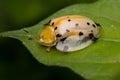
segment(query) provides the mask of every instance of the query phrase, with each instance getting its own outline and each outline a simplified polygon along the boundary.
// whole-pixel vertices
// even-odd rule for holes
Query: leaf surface
[[[7,37],[15,38],[21,41],[28,49],[35,58],[41,63],[48,65],[56,65],[70,68],[77,73],[82,76],[86,79],[91,80],[119,80],[117,79],[120,75],[120,12],[120,0],[99,0],[95,2],[87,4],[76,4],[65,8],[57,12],[46,19],[37,24],[36,25],[29,28],[25,28],[20,30],[12,31],[11,31],[0,33],[0,36]],[[35,41],[33,40],[29,40],[30,35],[23,30],[25,30],[29,31],[35,37],[37,37],[44,27],[44,24],[48,22],[51,18],[52,19],[62,16],[66,16],[64,15],[81,15],[86,16],[90,18],[96,22],[101,24],[102,28],[101,35],[100,39],[95,43],[86,48],[82,50],[68,53],[65,53],[58,51],[54,48],[49,52],[46,52],[46,48]]]

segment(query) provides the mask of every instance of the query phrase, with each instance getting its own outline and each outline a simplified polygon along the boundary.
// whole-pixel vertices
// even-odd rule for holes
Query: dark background
[[[85,80],[80,76],[78,75],[71,70],[70,69],[56,66],[47,66],[40,63],[34,58],[32,56],[28,50],[22,45],[20,41],[14,39],[8,38],[0,38],[0,80]],[[40,21],[46,18],[54,13],[59,10],[67,6],[78,3],[84,4],[84,3],[88,4],[97,0],[0,0],[0,32],[7,31],[15,30],[31,26],[36,24]]]

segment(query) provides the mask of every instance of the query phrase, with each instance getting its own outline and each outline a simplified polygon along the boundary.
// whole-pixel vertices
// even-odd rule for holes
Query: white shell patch
[[[93,41],[91,40],[87,37],[85,38],[84,36],[82,40],[79,36],[71,36],[69,37],[64,41],[62,43],[62,41],[57,43],[56,48],[61,51],[66,52],[76,51],[84,48],[91,44]]]

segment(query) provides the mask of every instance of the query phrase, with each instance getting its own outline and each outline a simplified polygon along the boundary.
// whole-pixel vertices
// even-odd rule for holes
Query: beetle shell
[[[69,16],[65,16],[57,18],[52,20],[48,23],[47,27],[51,27],[52,30],[50,30],[52,32],[48,32],[49,30],[43,30],[44,35],[43,33],[42,37],[48,37],[46,38],[50,40],[49,41],[45,40],[44,41],[41,37],[40,39],[42,39],[42,43],[46,46],[56,46],[56,48],[60,51],[67,52],[76,51],[82,49],[86,47],[97,40],[99,38],[100,34],[100,25],[96,24],[95,22],[88,18],[83,16],[75,15],[71,15]],[[51,39],[52,43],[49,42]],[[51,36],[50,33],[53,33]],[[49,44],[44,44],[47,43]],[[52,37],[54,38],[51,38]]]

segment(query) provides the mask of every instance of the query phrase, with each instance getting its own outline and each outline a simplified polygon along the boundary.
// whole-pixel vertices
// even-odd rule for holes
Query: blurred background
[[[83,80],[85,79],[75,73],[71,70],[70,69],[56,66],[51,66],[51,67],[44,65],[40,63],[35,59],[32,56],[28,50],[22,45],[20,41],[14,39],[8,38],[0,38],[0,80]],[[88,4],[93,2],[97,0],[0,0],[0,32],[15,30],[20,29],[25,27],[29,27],[36,24],[40,21],[46,18],[54,13],[59,10],[70,5],[75,4],[81,3],[82,4]]]

